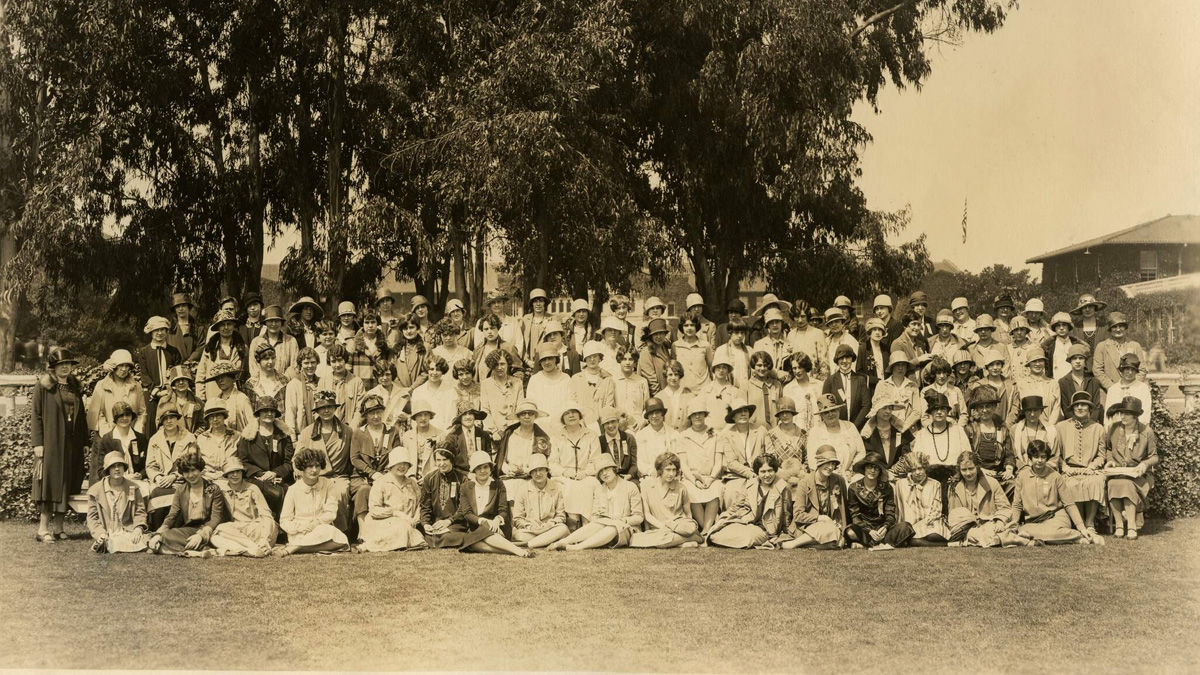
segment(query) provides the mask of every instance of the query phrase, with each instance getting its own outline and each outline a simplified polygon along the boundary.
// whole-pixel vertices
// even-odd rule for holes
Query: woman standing
[[[685,374],[682,381],[682,386],[693,391],[697,391],[708,383],[713,350],[711,345],[698,334],[700,326],[700,318],[688,316],[682,319],[679,324],[681,335],[671,346],[675,360],[682,364]]]
[[[290,306],[288,313],[290,318],[287,331],[295,338],[299,349],[307,348],[314,349],[318,346],[318,335],[317,322],[323,318],[323,309],[310,297],[304,296]]]
[[[130,352],[122,348],[114,351],[104,366],[110,371],[109,375],[96,384],[88,405],[87,416],[88,425],[97,437],[103,437],[115,427],[115,421],[109,416],[114,404],[120,401],[127,403],[137,416],[133,429],[140,434],[144,430],[145,395],[141,385],[133,375],[134,360]]]
[[[182,293],[175,293],[173,297],[172,310],[174,314],[170,322],[169,331],[167,339],[168,344],[176,348],[184,361],[192,361],[194,354],[202,343],[205,330],[198,322],[195,316],[196,307],[191,298],[190,294]]]
[[[506,429],[518,422],[517,415],[517,407],[524,396],[524,389],[521,382],[513,373],[513,368],[521,362],[508,351],[503,349],[496,349],[489,353],[485,360],[487,376],[483,378],[480,387],[480,401],[482,410],[487,413],[485,429],[490,432],[494,440],[499,442]]]
[[[31,495],[40,512],[37,540],[44,543],[66,538],[63,521],[70,497],[79,492],[85,474],[84,465],[85,448],[90,439],[80,382],[71,374],[78,362],[66,348],[56,347],[48,356],[49,372],[39,377],[35,384],[32,403],[31,440],[34,456],[34,465]]]
[[[645,329],[644,333],[648,338],[641,346],[637,360],[638,366],[638,372],[649,384],[649,396],[653,396],[666,385],[664,373],[666,365],[671,359],[671,345],[668,340],[669,329],[665,320],[658,319],[650,322]]]

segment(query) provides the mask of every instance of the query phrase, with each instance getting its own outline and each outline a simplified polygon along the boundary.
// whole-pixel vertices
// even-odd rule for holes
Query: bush
[[[1157,446],[1160,462],[1154,469],[1155,484],[1148,497],[1147,512],[1166,518],[1190,517],[1200,514],[1200,411],[1185,413],[1177,417],[1171,415],[1164,405],[1161,388],[1157,384],[1151,383],[1153,406],[1151,426],[1157,437]]]
[[[24,411],[0,419],[0,520],[15,519],[33,520],[37,518],[38,512],[31,498],[31,487],[33,463],[33,452],[29,443],[30,433],[31,412],[28,408]]]

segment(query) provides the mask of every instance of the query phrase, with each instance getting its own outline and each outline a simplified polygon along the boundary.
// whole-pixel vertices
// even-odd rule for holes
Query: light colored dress
[[[1031,466],[1026,466],[1019,471],[1016,479],[1013,503],[1014,513],[1018,516],[1024,513],[1025,521],[1019,528],[1018,532],[1022,537],[1038,539],[1050,543],[1068,543],[1076,541],[1082,537],[1081,533],[1074,529],[1069,515],[1065,509],[1066,501],[1061,495],[1066,486],[1062,475],[1047,465],[1044,474],[1036,474]]]
[[[539,530],[548,525],[556,526],[566,524],[566,508],[565,499],[561,485],[553,480],[548,481],[545,487],[539,490],[532,480],[520,481],[515,493],[507,493],[514,495],[512,510],[514,539],[518,541],[530,541],[536,537],[535,531]]]
[[[600,455],[599,438],[598,434],[590,429],[584,427],[577,436],[568,435],[565,431],[553,439],[550,457],[548,463],[551,474],[563,488],[566,510],[570,514],[586,516],[591,510],[593,503],[593,492],[600,486],[595,476],[595,464]],[[575,477],[571,478],[565,474],[569,471]]]
[[[231,520],[218,525],[215,529],[211,539],[213,545],[227,555],[233,553],[253,553],[235,537],[226,537],[230,534],[240,535],[253,541],[263,550],[269,550],[276,542],[279,530],[265,497],[258,486],[244,480],[239,489],[235,490],[230,488],[227,482],[220,486],[226,501]]]
[[[949,539],[949,532],[942,516],[942,487],[939,482],[928,477],[918,486],[908,476],[895,482],[897,504],[900,510],[900,517],[911,525],[914,531],[914,538],[923,539],[932,534],[940,535],[944,539]]]
[[[1105,476],[1098,471],[1104,464],[1107,445],[1107,439],[1103,425],[1090,419],[1084,424],[1079,424],[1073,418],[1058,423],[1055,430],[1058,434],[1064,471],[1062,478],[1064,486],[1062,497],[1065,503],[1077,503],[1090,501],[1105,502]],[[1089,472],[1077,475],[1066,475],[1071,469]]]
[[[539,371],[531,376],[527,385],[526,398],[535,402],[540,410],[547,413],[547,417],[539,420],[539,425],[552,437],[562,431],[561,417],[563,412],[572,405],[571,377],[559,371],[552,376],[544,371]]]
[[[679,481],[667,486],[657,478],[645,478],[640,485],[646,527],[645,531],[633,533],[629,545],[634,548],[651,548],[668,544],[675,540],[676,532],[668,526],[683,521],[689,522],[699,530],[698,525],[692,518],[690,511],[690,502],[686,485]],[[700,542],[699,535],[693,535],[689,540]]]
[[[832,432],[824,422],[818,424],[809,430],[806,447],[809,469],[816,472],[816,450],[825,445],[833,447],[839,461],[837,472],[849,483],[856,475],[853,470],[854,463],[866,456],[864,441],[858,429],[850,421],[838,420],[838,429]]]
[[[414,389],[411,397],[412,401],[425,401],[434,413],[433,422],[443,428],[449,428],[458,414],[457,408],[458,398],[456,390],[456,384],[444,377],[436,389],[428,382]]]
[[[706,385],[710,378],[709,366],[712,358],[712,349],[707,341],[698,336],[692,342],[681,336],[672,346],[675,352],[675,357],[683,367],[684,375],[681,381],[681,386],[693,390],[697,390]]]
[[[501,434],[509,426],[518,421],[515,414],[516,407],[523,395],[523,387],[520,380],[510,377],[502,383],[491,377],[484,378],[480,385],[480,400],[482,408],[488,415],[484,422],[484,428],[491,434]]]
[[[806,432],[821,421],[816,413],[818,400],[822,394],[824,381],[810,377],[806,382],[802,383],[795,380],[784,386],[782,395],[787,398],[791,398],[795,404],[797,411],[792,421],[799,427]]]
[[[598,485],[593,496],[593,502],[590,515],[591,524],[615,527],[618,535],[612,544],[613,547],[628,547],[632,535],[645,519],[641,495],[636,485],[624,479],[619,479],[612,489],[604,485]]]
[[[407,476],[398,481],[389,470],[371,486],[368,516],[363,522],[360,535],[363,541],[359,550],[374,552],[399,550],[426,547],[426,542],[422,534],[416,527],[420,520],[419,510],[422,493],[421,485],[413,478]]]
[[[718,442],[718,434],[711,427],[704,432],[697,432],[690,428],[678,434],[677,441],[678,452],[685,475],[689,473],[694,476],[711,476],[717,462]],[[720,499],[723,491],[723,483],[715,478],[708,488],[702,488],[692,480],[685,480],[689,495],[690,502],[694,504],[703,504]]]
[[[635,435],[638,450],[637,463],[638,472],[642,476],[651,477],[656,475],[655,462],[660,455],[666,452],[677,453],[678,439],[679,432],[664,423],[661,430],[656,431],[648,425],[638,430]]]
[[[285,496],[280,517],[280,526],[289,536],[289,544],[299,546],[314,546],[331,542],[348,545],[348,540],[345,534],[333,525],[337,517],[339,502],[339,491],[335,488],[334,481],[322,476],[311,487],[301,480],[290,486]]]

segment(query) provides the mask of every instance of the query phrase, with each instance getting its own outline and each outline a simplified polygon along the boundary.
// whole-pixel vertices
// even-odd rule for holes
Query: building
[[[1043,265],[1042,284],[1080,291],[1094,291],[1104,280],[1115,276],[1130,280],[1120,289],[1130,298],[1180,290],[1197,289],[1191,296],[1191,308],[1194,312],[1200,304],[1200,215],[1169,215],[1161,218],[1030,258],[1026,263]],[[1189,307],[1175,305],[1148,309],[1139,308],[1133,320],[1137,331],[1151,342],[1174,343],[1182,338],[1183,314]]]

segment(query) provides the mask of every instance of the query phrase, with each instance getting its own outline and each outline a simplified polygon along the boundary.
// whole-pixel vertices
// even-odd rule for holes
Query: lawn
[[[72,526],[73,541],[48,545],[33,542],[33,525],[0,522],[1,668],[54,668],[457,670],[586,670],[708,672],[1185,672],[1200,669],[1200,519],[1151,524],[1138,542],[1110,541],[1108,545],[1005,550],[915,549],[888,552],[736,551],[709,549],[544,554],[532,560],[441,551],[265,559],[181,559],[144,555],[104,556],[91,554],[81,525]]]

